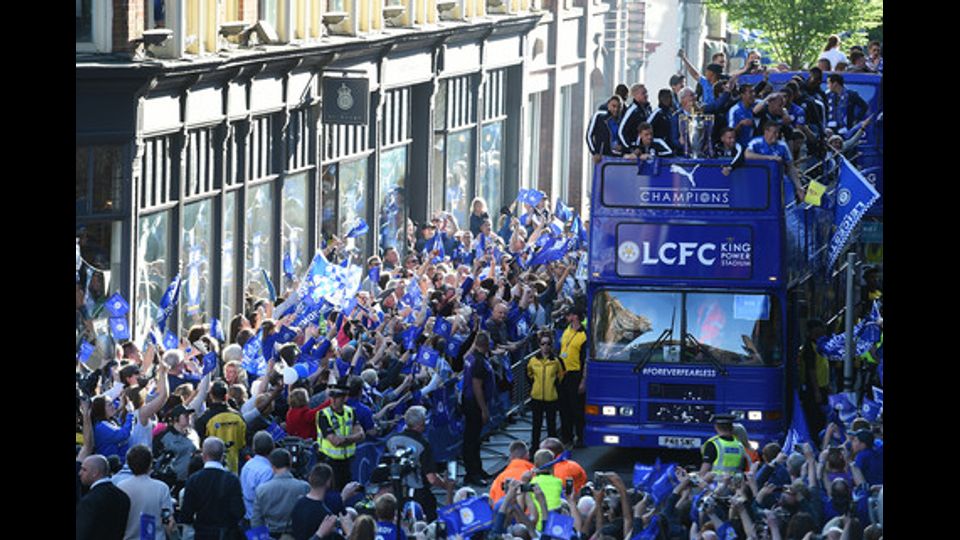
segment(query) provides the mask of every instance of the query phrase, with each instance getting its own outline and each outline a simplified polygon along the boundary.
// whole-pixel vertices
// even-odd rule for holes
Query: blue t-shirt
[[[882,448],[879,450],[875,448],[868,448],[859,452],[855,458],[855,463],[862,473],[866,482],[871,486],[876,485],[883,484],[883,455]]]
[[[354,409],[354,414],[356,419],[363,429],[366,431],[373,429],[374,425],[373,414],[370,408],[364,404],[357,398],[349,398],[346,402],[346,404]]]
[[[406,540],[406,536],[403,530],[397,528],[395,523],[381,521],[377,521],[376,534],[375,540]]]
[[[751,107],[744,105],[742,101],[738,101],[728,112],[728,127],[736,128],[739,122],[745,119],[749,119],[753,121],[753,125],[745,125],[741,127],[737,133],[737,140],[742,146],[746,147],[754,137],[754,135],[757,125],[757,120],[754,115]]]
[[[702,102],[704,106],[709,105],[713,103],[715,99],[713,85],[709,82],[705,76],[701,76],[699,81],[702,89]]]
[[[762,136],[753,138],[748,144],[747,149],[758,154],[772,156],[780,156],[785,164],[792,162],[792,155],[787,145],[781,140],[776,141],[773,145],[767,143]]]
[[[470,353],[464,360],[463,394],[464,402],[475,399],[472,380],[475,377],[483,381],[483,389],[485,400],[488,404],[494,394],[495,388],[494,376],[488,359],[481,357],[474,353]]]

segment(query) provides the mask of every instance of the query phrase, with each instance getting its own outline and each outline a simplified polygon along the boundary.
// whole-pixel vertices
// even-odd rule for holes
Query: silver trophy
[[[709,158],[713,156],[712,137],[714,118],[713,114],[704,114],[700,111],[695,109],[693,113],[689,115],[681,114],[679,118],[679,137],[685,153],[688,157],[696,159]]]

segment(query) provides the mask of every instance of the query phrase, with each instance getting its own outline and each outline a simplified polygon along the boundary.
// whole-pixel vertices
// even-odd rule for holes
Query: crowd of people
[[[113,339],[107,353],[90,344],[89,306],[78,278],[76,538],[282,538],[336,540],[433,540],[447,536],[500,539],[745,539],[880,538],[882,534],[882,414],[867,418],[831,409],[838,386],[811,344],[803,364],[805,408],[824,417],[816,441],[751,449],[744,427],[717,416],[717,436],[705,443],[701,467],[656,466],[629,488],[617,473],[588,473],[570,457],[570,449],[583,446],[586,351],[586,224],[575,211],[535,190],[522,190],[516,202],[492,216],[481,198],[473,200],[467,229],[445,211],[410,229],[406,244],[359,262],[349,238],[330,237],[309,272],[270,299],[247,296],[243,312],[224,324],[214,319],[186,326],[182,336],[167,340],[164,316],[144,340]],[[687,62],[688,71],[700,81],[700,98],[680,77],[658,93],[658,108],[651,110],[644,85],[623,86],[592,122],[587,144],[595,155],[633,156],[641,161],[686,152],[677,136],[679,115],[707,109],[730,121],[716,130],[717,154],[731,158],[726,174],[747,158],[774,158],[790,163],[795,152],[831,137],[858,137],[868,119],[854,94],[844,90],[842,74],[830,74],[830,96],[820,90],[821,67],[774,93],[771,84],[737,85],[737,76],[760,70],[756,62],[726,77],[723,58],[715,56],[702,75]],[[480,456],[481,436],[506,417],[515,376],[527,377],[533,421],[531,440],[513,442],[505,470],[486,471]],[[359,265],[362,278],[341,302],[308,301],[329,268]],[[95,302],[121,320],[129,308],[115,295]],[[460,459],[467,474],[461,481],[442,467],[442,462]],[[883,66],[871,43],[868,64]],[[163,312],[176,307],[176,287],[173,294]],[[860,388],[877,382],[868,374]]]
[[[791,71],[785,64],[770,69],[761,63],[760,53],[749,52],[742,68],[729,72],[726,53],[717,52],[702,71],[693,66],[681,50],[679,54],[686,72],[696,82],[695,89],[688,86],[683,73],[672,76],[668,87],[658,90],[656,104],[650,102],[645,84],[618,85],[615,94],[599,107],[587,128],[586,141],[595,163],[607,156],[653,162],[659,157],[687,156],[729,158],[731,162],[724,169],[724,175],[743,163],[744,158],[774,160],[783,163],[798,200],[804,200],[805,184],[799,163],[815,164],[814,173],[835,171],[836,167],[824,167],[838,153],[850,157],[866,128],[874,119],[868,112],[868,105],[858,93],[845,87],[844,73],[882,73],[883,62],[878,41],[870,42],[867,55],[859,45],[850,49],[850,62],[841,50],[838,36],[831,36],[817,65],[810,67],[805,77],[799,73],[777,90],[769,80],[770,73]],[[685,119],[697,114],[713,115],[712,129],[707,142],[692,149],[690,137],[685,136]],[[740,82],[741,76],[762,74],[762,80],[754,84]],[[828,84],[826,93],[821,87],[825,80]]]

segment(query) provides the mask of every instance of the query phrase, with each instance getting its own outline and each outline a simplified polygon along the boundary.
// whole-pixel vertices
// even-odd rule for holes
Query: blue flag
[[[657,503],[658,504],[664,500],[674,488],[675,473],[676,465],[674,464],[669,464],[664,470],[658,479],[653,484],[651,487],[651,494]]]
[[[861,408],[862,410],[863,417],[872,423],[875,422],[880,412],[881,405],[865,396],[864,396]]]
[[[164,348],[169,350],[178,348],[179,344],[179,339],[177,335],[168,329],[163,336],[163,344]]]
[[[156,530],[156,515],[141,513],[140,518],[140,540],[155,540]]]
[[[161,313],[157,321],[157,323],[161,330],[165,328],[166,322],[176,305],[179,297],[181,278],[179,272],[173,279],[162,297],[159,305]]]
[[[794,450],[794,447],[802,443],[806,443],[811,441],[811,439],[803,411],[796,389],[794,392],[794,400],[793,418],[782,448],[784,453],[788,454]]]
[[[294,267],[289,253],[284,253],[282,264],[282,269],[285,276],[289,279],[293,278],[294,271]]]
[[[558,198],[556,202],[555,207],[554,215],[558,218],[564,223],[568,221],[573,218],[573,213],[572,208],[565,205],[563,201]]]
[[[124,317],[129,310],[129,305],[118,291],[106,301],[105,306],[113,318]]]
[[[475,497],[441,508],[438,513],[446,523],[448,536],[459,535],[466,537],[491,528],[493,521],[493,511],[485,499],[479,497]]]
[[[258,377],[263,376],[266,371],[267,365],[262,348],[262,329],[257,334],[250,338],[243,346],[243,358],[242,365],[246,371],[254,374]]]
[[[474,282],[474,278],[471,276],[467,276],[464,281],[460,286],[462,293],[464,297],[470,292],[473,286]]]
[[[203,356],[203,366],[202,375],[206,375],[212,372],[217,368],[218,360],[217,353],[212,351]]]
[[[109,319],[111,334],[116,341],[128,340],[130,337],[129,327],[125,317],[112,317]]]
[[[451,337],[452,329],[452,324],[443,317],[437,316],[433,330],[434,334],[444,337],[445,339],[449,339]]]
[[[454,358],[458,356],[461,348],[464,343],[464,340],[458,337],[454,336],[446,341],[445,350],[446,355],[451,358]]]
[[[830,241],[827,267],[831,268],[846,244],[852,232],[860,221],[862,217],[879,198],[879,193],[847,159],[841,156],[841,162],[838,186],[836,192],[836,198],[837,202],[834,215],[835,232]]]
[[[633,488],[638,489],[649,490],[653,483],[657,478],[657,474],[661,466],[659,457],[654,465],[648,465],[638,462],[635,464],[633,478]]]
[[[295,339],[298,333],[297,331],[289,327],[285,326],[281,326],[280,332],[277,332],[277,337],[274,343],[278,343],[282,344],[286,343],[291,342]]]
[[[287,434],[281,426],[275,421],[267,427],[267,431],[271,436],[275,442],[277,442],[287,437]]]
[[[582,223],[580,216],[576,214],[571,225],[571,231],[577,240],[577,248],[584,248],[587,243],[586,231]]]
[[[222,325],[217,318],[212,318],[210,325],[210,335],[214,338],[221,342],[221,343],[225,341],[225,337]]]
[[[569,540],[574,534],[574,518],[555,512],[549,512],[542,534],[556,539]]]
[[[558,237],[562,235],[564,227],[564,222],[554,216],[554,219],[550,222],[549,226],[549,230],[553,235]]]
[[[532,267],[538,265],[545,264],[563,258],[572,247],[575,242],[573,238],[569,239],[565,239],[561,237],[552,238],[552,239],[528,261],[528,266]]]
[[[379,284],[380,279],[381,267],[380,265],[375,265],[369,270],[368,274],[368,278],[374,283]]]
[[[347,234],[345,238],[353,238],[361,236],[365,234],[369,231],[369,227],[365,220],[359,217],[357,224],[352,227]]]
[[[429,368],[436,368],[439,357],[439,353],[435,350],[425,344],[420,346],[420,348],[415,360],[417,362]]]
[[[272,302],[277,298],[276,290],[273,283],[269,277],[265,269],[261,268],[261,272],[267,292],[268,296],[269,296],[268,300]]]
[[[272,540],[267,526],[263,525],[258,527],[249,529],[245,533],[247,540]]]
[[[416,326],[412,326],[403,331],[401,335],[403,344],[405,350],[413,350],[415,347],[415,343],[419,336],[421,332],[421,328]]]
[[[544,198],[544,194],[538,190],[529,189],[521,189],[517,200],[522,203],[527,204],[534,207]]]
[[[882,406],[883,404],[883,390],[873,385],[872,390],[874,398],[873,398],[875,402]]]
[[[82,341],[78,353],[78,358],[82,363],[86,364],[92,354],[95,350],[95,346],[86,341]]]

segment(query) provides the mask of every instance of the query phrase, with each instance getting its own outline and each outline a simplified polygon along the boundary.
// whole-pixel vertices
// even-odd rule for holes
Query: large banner
[[[870,207],[879,199],[880,195],[869,181],[845,158],[841,157],[842,161],[838,186],[836,192],[836,200],[834,222],[836,228],[829,247],[828,268],[832,268],[847,242],[852,232]]]

